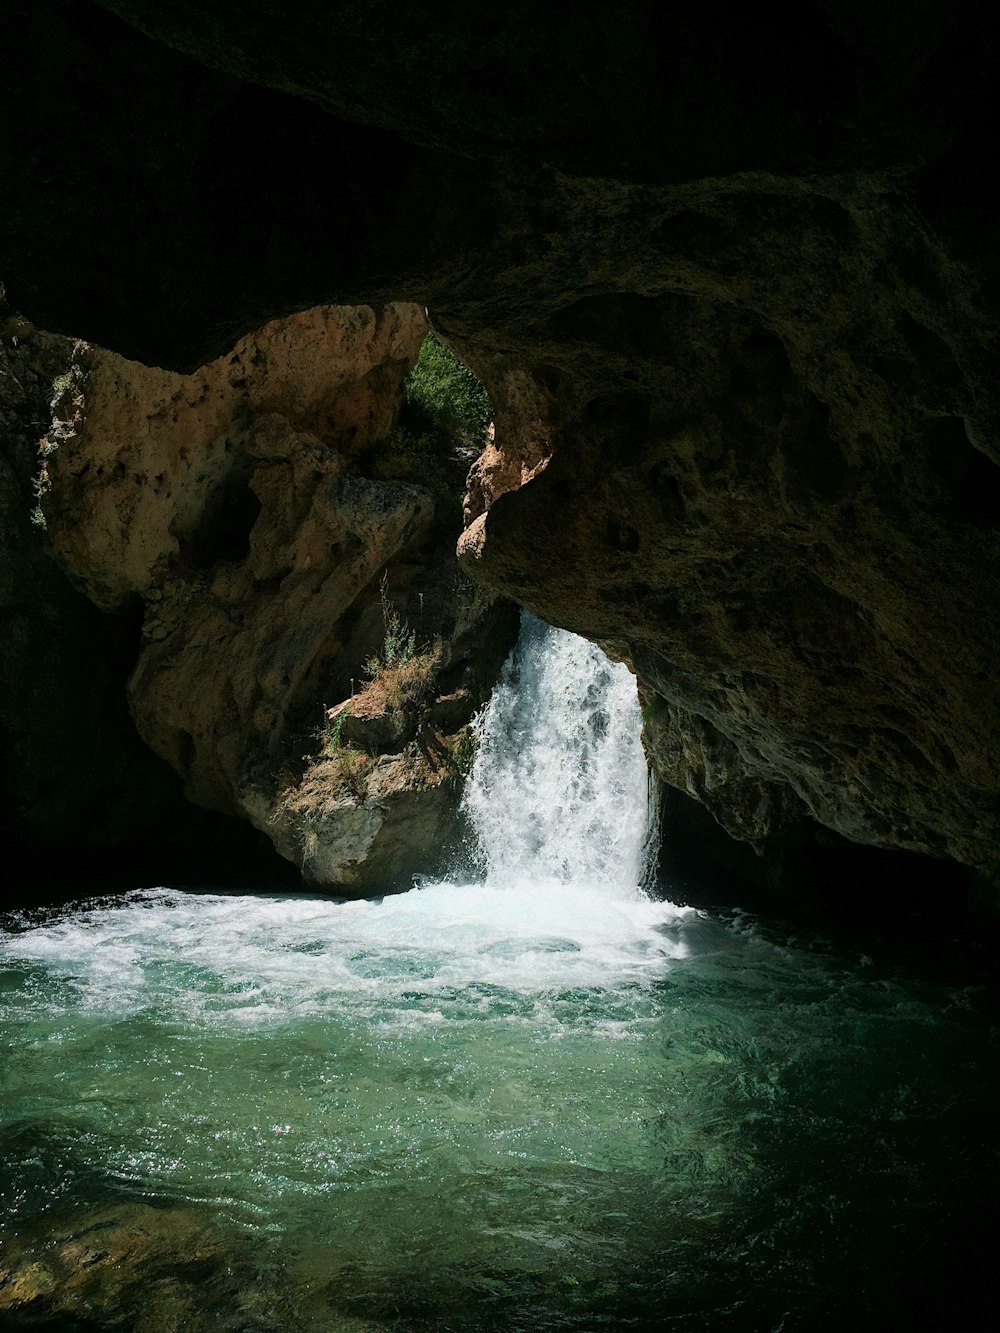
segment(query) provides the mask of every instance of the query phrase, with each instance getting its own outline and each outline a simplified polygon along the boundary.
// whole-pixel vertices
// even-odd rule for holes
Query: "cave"
[[[378,1328],[525,1328],[542,1308],[558,1321],[687,1319],[691,1327],[936,1327],[989,1297],[983,1243],[994,1219],[977,1168],[1000,877],[1000,687],[994,662],[1000,604],[997,237],[981,144],[997,84],[997,18],[981,0],[899,7],[809,0],[793,12],[707,0],[660,9],[641,0],[548,13],[517,0],[495,13],[454,4],[256,0],[7,0],[0,156],[0,513],[2,831],[9,858],[37,866],[3,891],[9,939],[97,939],[117,908],[97,899],[52,926],[53,903],[124,888],[121,910],[171,931],[189,909],[180,889],[307,889],[404,927],[413,874],[452,874],[468,830],[457,796],[476,763],[483,709],[500,709],[515,646],[541,634],[578,636],[592,675],[629,671],[660,827],[655,896],[681,913],[649,927],[673,942],[662,986],[679,985],[688,946],[735,979],[746,950],[773,960],[775,1013],[818,1004],[825,987],[853,998],[829,1025],[752,1030],[764,1063],[739,1066],[751,1090],[733,1113],[751,1147],[709,1142],[714,1069],[736,1058],[694,1031],[670,1039],[703,1101],[661,1146],[689,1207],[699,1172],[747,1200],[759,1181],[807,1183],[801,1234],[761,1228],[774,1252],[808,1251],[815,1289],[764,1264],[766,1292],[729,1299],[694,1282],[687,1306],[647,1279],[677,1240],[662,1229],[675,1196],[640,1217],[646,1159],[614,1160],[634,1181],[620,1215],[657,1242],[630,1266],[594,1259],[534,1279],[524,1254],[479,1268],[475,1298],[452,1269],[425,1293],[414,1258],[382,1257],[406,1296],[396,1313],[345,1275],[330,1306],[314,1309],[283,1280],[250,1277],[246,1248],[226,1249],[196,1211],[120,1193],[101,1216],[113,1262],[154,1274],[160,1303],[122,1318],[200,1319],[195,1262],[226,1307],[254,1291],[256,1328],[358,1315]],[[0,1296],[12,1318],[81,1320],[88,1296],[77,1232],[63,1218],[58,1262],[38,1257],[54,1240],[33,1216]],[[885,1123],[906,1122],[919,1142],[937,1116],[970,1205],[932,1254],[904,1182],[925,1160]],[[427,416],[407,387],[433,346],[488,396],[488,415],[471,428]],[[835,1178],[851,1152],[884,1184],[873,1213],[913,1241],[872,1261],[838,1240],[860,1206]],[[29,1195],[90,1168],[73,1134],[53,1130],[24,1179]],[[326,936],[247,910],[266,954],[269,931],[293,959],[327,956]],[[397,945],[352,938],[342,963],[359,991],[381,984]],[[599,946],[547,923],[530,946],[554,975]],[[962,988],[972,995],[968,1028],[948,1028],[919,985]],[[874,1148],[845,1130],[852,1079],[873,1108]],[[963,1054],[965,1113],[942,1091],[948,1041]],[[798,1137],[769,1112],[802,1073]],[[205,929],[240,934],[239,918],[213,893]],[[879,1043],[891,1025],[875,977],[901,1026],[896,1063]],[[698,1243],[719,1255],[732,1234],[698,1221]],[[409,1245],[406,1201],[387,1209],[396,1245]],[[32,1158],[17,1125],[4,1125],[12,1162]],[[960,1188],[942,1189],[926,1213],[960,1210]],[[844,1035],[823,1106],[824,1048]],[[198,991],[182,955],[156,965]],[[521,946],[489,935],[490,966]],[[360,1244],[334,1257],[346,1270],[366,1263]],[[813,1303],[824,1282],[839,1294],[826,1314]],[[267,1132],[295,1134],[276,1105]],[[315,1004],[308,986],[277,1003]],[[885,1060],[885,1084],[857,1069]],[[786,1062],[780,1039],[808,1053]]]
[[[584,9],[548,28],[517,4],[500,19],[450,10],[431,21],[418,5],[381,8],[340,5],[335,23],[321,6],[52,3],[9,5],[2,273],[10,307],[39,328],[89,341],[141,362],[189,374],[271,319],[319,305],[415,301],[487,386],[496,408],[496,444],[471,484],[461,559],[478,582],[628,658],[669,733],[649,746],[661,780],[698,798],[729,835],[771,852],[812,824],[861,845],[897,849],[968,867],[964,895],[988,903],[997,863],[995,609],[998,604],[995,495],[995,238],[972,145],[991,99],[992,22],[981,5],[925,5],[913,24],[885,6],[866,19],[832,0],[750,20],[733,5],[684,5],[659,19],[643,6]]]

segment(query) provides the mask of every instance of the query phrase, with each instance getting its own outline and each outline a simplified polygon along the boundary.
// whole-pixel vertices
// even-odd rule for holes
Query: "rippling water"
[[[429,884],[375,903],[151,890],[5,922],[0,937],[2,1223],[7,1246],[0,1267],[0,1316],[21,1325],[50,1307],[63,1312],[63,1327],[416,1330],[969,1328],[979,1301],[996,1293],[990,1236],[996,1217],[996,1031],[987,991],[821,942],[793,939],[739,914],[722,920],[647,898],[636,887],[650,837],[628,674],[538,630],[511,669],[485,730],[469,803],[481,873],[476,881]],[[542,799],[559,782],[559,819]],[[605,829],[593,827],[595,801],[605,809]]]

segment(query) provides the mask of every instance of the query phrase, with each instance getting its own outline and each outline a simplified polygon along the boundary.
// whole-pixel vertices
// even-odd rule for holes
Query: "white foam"
[[[644,899],[611,898],[585,886],[533,882],[500,889],[484,884],[436,883],[376,902],[351,903],[252,896],[192,895],[169,890],[128,895],[114,905],[74,913],[54,923],[4,938],[0,947],[7,955],[39,963],[79,986],[81,1004],[118,1011],[167,1004],[190,1014],[223,1010],[231,1020],[264,1021],[309,1010],[324,1012],[357,1007],[365,996],[385,1002],[473,987],[495,987],[530,995],[639,982],[660,974],[666,960],[682,956],[685,946],[668,931],[686,917],[682,909]]]
[[[0,951],[41,964],[78,988],[79,1003],[116,1012],[152,1007],[241,1023],[278,1021],[305,1013],[414,1011],[427,1022],[440,1021],[442,1000],[478,987],[540,997],[577,988],[619,987],[648,981],[685,950],[675,930],[688,911],[649,898],[639,888],[650,846],[646,767],[639,740],[639,715],[633,678],[591,644],[527,618],[521,643],[479,724],[480,748],[466,799],[486,870],[483,882],[434,882],[379,901],[338,902],[295,896],[190,895],[166,889],[141,891],[69,914],[54,922],[0,938]]]

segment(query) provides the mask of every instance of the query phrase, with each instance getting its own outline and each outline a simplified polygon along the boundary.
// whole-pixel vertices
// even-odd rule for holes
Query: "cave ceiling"
[[[94,341],[146,363],[190,371],[269,318],[323,303],[419,302],[489,386],[497,411],[496,444],[471,481],[463,557],[480,578],[555,622],[597,637],[634,663],[646,696],[650,747],[663,777],[699,797],[733,833],[758,842],[804,816],[855,839],[933,852],[988,869],[998,862],[998,699],[994,659],[1000,587],[997,380],[998,250],[988,146],[998,65],[997,12],[985,3],[800,3],[796,8],[700,3],[549,6],[245,0],[13,0],[5,12],[0,268],[10,302],[41,326]]]

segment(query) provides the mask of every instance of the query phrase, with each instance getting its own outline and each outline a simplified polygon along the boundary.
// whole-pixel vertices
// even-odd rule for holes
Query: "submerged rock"
[[[74,1330],[128,1328],[138,1333],[201,1333],[210,1329],[244,1333],[276,1333],[292,1327],[346,1333],[374,1333],[381,1325],[340,1312],[319,1293],[297,1285],[275,1264],[270,1272],[248,1236],[224,1228],[196,1208],[123,1203],[48,1219],[7,1242],[0,1263],[0,1319],[5,1327]]]
[[[58,1318],[64,1327],[110,1327],[131,1319],[130,1327],[145,1330],[205,1329],[216,1326],[211,1308],[221,1293],[208,1294],[225,1276],[230,1257],[220,1236],[206,1218],[188,1208],[167,1208],[135,1203],[79,1212],[39,1227],[6,1245],[0,1281],[0,1312],[17,1327],[50,1326]]]

